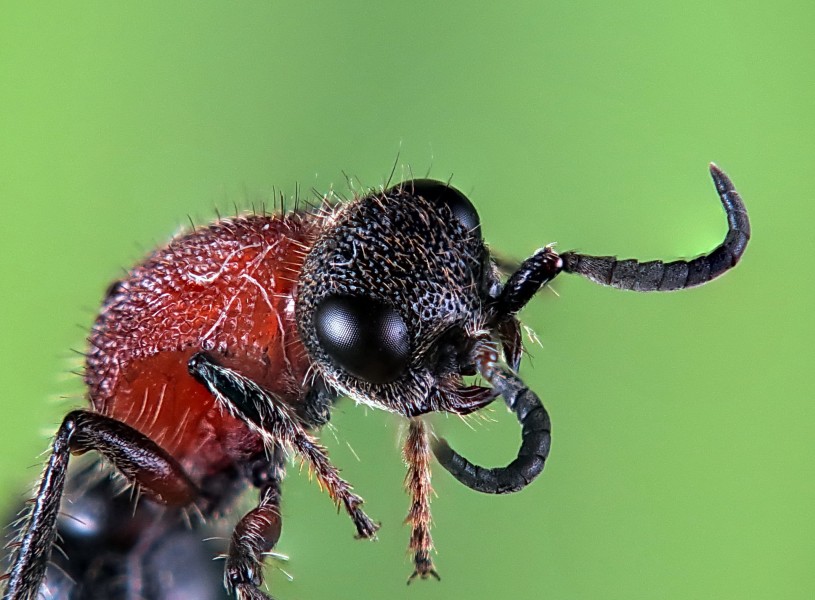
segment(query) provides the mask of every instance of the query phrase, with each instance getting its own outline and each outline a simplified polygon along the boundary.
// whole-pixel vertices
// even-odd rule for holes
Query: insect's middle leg
[[[225,584],[230,591],[234,590],[240,600],[265,600],[269,597],[258,589],[263,581],[263,556],[272,550],[277,543],[281,534],[282,523],[280,511],[280,479],[274,479],[261,488],[258,506],[243,517],[236,526],[232,536],[227,556],[225,572]]]

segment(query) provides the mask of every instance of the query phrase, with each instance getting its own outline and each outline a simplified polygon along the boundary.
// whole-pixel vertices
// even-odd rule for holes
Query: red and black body
[[[188,588],[220,571],[202,558],[211,550],[191,550],[187,561],[172,560],[229,511],[246,488],[258,488],[258,505],[237,523],[225,552],[225,588],[242,599],[262,599],[262,558],[274,547],[281,532],[280,499],[287,452],[303,461],[335,503],[349,513],[359,538],[372,538],[378,529],[315,437],[339,395],[411,419],[403,454],[408,466],[410,545],[417,577],[437,576],[431,559],[430,514],[430,435],[420,415],[432,412],[472,413],[501,396],[523,427],[518,457],[506,467],[487,469],[472,464],[440,440],[431,448],[441,465],[466,485],[481,492],[506,493],[524,488],[542,471],[550,446],[550,420],[539,399],[516,374],[523,348],[517,314],[540,288],[562,271],[579,274],[605,285],[641,291],[668,291],[703,284],[737,264],[751,233],[745,209],[727,176],[712,166],[713,178],[728,218],[728,236],[713,252],[690,261],[640,263],[541,248],[504,278],[484,243],[477,211],[465,196],[445,183],[417,179],[349,201],[278,215],[255,215],[225,219],[176,237],[111,286],[89,337],[85,376],[90,407],[69,413],[58,430],[40,487],[14,550],[4,598],[17,600],[37,597],[43,583],[60,597],[82,600],[93,598],[221,598],[220,588],[207,595],[189,595]],[[100,504],[103,517],[87,519],[87,537],[58,516],[70,455],[94,451],[144,497],[135,507],[104,478],[91,483],[78,506]],[[67,560],[50,552],[60,533]],[[462,377],[479,374],[486,385],[465,385]]]
[[[239,370],[295,412],[302,421],[312,426],[306,407],[308,387],[303,385],[309,370],[309,361],[298,334],[294,308],[294,292],[306,253],[320,231],[317,219],[301,211],[282,215],[256,215],[224,220],[181,236],[154,253],[111,288],[89,338],[85,378],[92,409],[136,428],[176,459],[199,486],[209,478],[264,451],[263,441],[239,420],[221,409],[208,389],[189,375],[188,364],[193,355],[202,351],[218,357],[219,364]]]

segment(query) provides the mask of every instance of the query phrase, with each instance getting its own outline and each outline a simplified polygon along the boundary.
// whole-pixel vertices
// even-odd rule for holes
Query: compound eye
[[[348,296],[329,296],[320,303],[315,312],[316,335],[323,349],[340,367],[353,376],[373,384],[388,383],[398,378],[408,366],[410,355],[410,347],[407,326],[397,311],[387,304],[369,298]]]
[[[443,182],[430,179],[418,179],[402,183],[402,188],[406,190],[412,190],[414,194],[423,197],[429,201],[448,206],[455,218],[467,229],[480,236],[480,221],[479,216],[475,208],[468,198],[458,190]]]

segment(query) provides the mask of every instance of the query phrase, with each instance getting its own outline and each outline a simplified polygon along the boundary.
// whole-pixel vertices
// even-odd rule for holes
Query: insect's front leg
[[[430,576],[440,579],[432,560],[433,543],[430,531],[431,522],[430,503],[431,492],[430,449],[427,430],[424,423],[418,419],[412,419],[410,423],[409,429],[403,452],[408,471],[405,480],[405,486],[411,495],[411,505],[405,522],[411,526],[409,549],[413,554],[414,570],[407,582],[409,583],[417,576],[425,580]]]
[[[335,503],[344,507],[354,523],[359,538],[373,538],[379,527],[361,509],[363,499],[351,492],[352,486],[341,477],[339,471],[330,461],[324,448],[307,432],[291,410],[252,380],[231,369],[219,365],[205,353],[198,353],[191,358],[188,365],[190,373],[199,381],[206,385],[221,406],[246,424],[263,439],[269,450],[280,444],[290,447],[304,460]]]
[[[32,600],[37,598],[56,536],[57,519],[70,456],[94,450],[103,456],[131,482],[138,485],[141,491],[158,502],[178,506],[188,505],[198,496],[198,490],[177,462],[154,442],[133,428],[107,416],[78,409],[65,417],[55,437],[51,454],[15,553],[11,569],[8,574],[4,600]]]

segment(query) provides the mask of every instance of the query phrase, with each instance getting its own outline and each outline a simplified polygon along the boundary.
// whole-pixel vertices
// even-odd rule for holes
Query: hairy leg
[[[408,469],[405,481],[405,487],[411,495],[411,505],[405,522],[411,526],[411,533],[409,545],[409,551],[413,554],[414,570],[407,582],[409,583],[417,576],[425,580],[430,576],[440,579],[435,569],[430,555],[433,550],[433,543],[430,531],[431,524],[430,501],[431,492],[430,450],[427,429],[421,420],[415,419],[410,422],[409,429],[403,452]]]
[[[94,451],[99,453],[130,481],[139,486],[140,490],[156,501],[166,504],[181,506],[191,503],[197,496],[198,490],[177,462],[154,442],[136,430],[110,417],[84,410],[76,410],[67,415],[56,434],[51,454],[15,553],[10,572],[5,576],[7,584],[3,600],[33,600],[38,596],[56,535],[57,519],[70,455]]]

